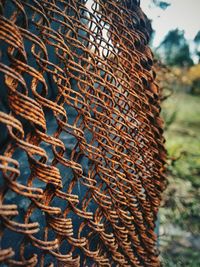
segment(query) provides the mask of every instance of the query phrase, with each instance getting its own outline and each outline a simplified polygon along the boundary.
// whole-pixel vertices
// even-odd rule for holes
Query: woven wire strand
[[[153,56],[148,44],[150,36],[149,21],[141,10],[139,1],[121,0],[117,1],[111,0],[55,0],[0,0],[0,73],[1,77],[0,108],[1,143],[0,168],[0,210],[1,232],[0,262],[12,266],[160,266],[156,245],[157,239],[154,229],[163,190],[166,186],[165,171],[165,152],[163,135],[163,123],[160,117],[160,90],[155,81],[155,72],[153,66]]]

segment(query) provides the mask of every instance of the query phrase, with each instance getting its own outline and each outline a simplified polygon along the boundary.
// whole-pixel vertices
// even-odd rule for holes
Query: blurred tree
[[[154,4],[164,10],[170,6],[171,4],[169,2],[165,1],[156,0],[152,0],[153,4]]]
[[[167,65],[174,66],[184,67],[185,66],[189,66],[193,65],[193,61],[191,57],[189,46],[184,36],[184,31],[178,30],[180,29],[177,29],[169,31],[165,38],[158,48],[157,52],[160,53],[164,61]]]
[[[194,41],[196,48],[195,47],[195,52],[199,59],[199,64],[200,62],[200,30],[199,30],[194,39]]]

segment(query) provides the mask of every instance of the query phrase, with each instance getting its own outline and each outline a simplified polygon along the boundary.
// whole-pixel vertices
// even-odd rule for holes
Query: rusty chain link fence
[[[160,116],[160,92],[155,80],[152,52],[148,46],[150,26],[147,18],[141,10],[138,0],[0,0],[0,182],[0,266],[160,266],[156,244],[155,224],[162,193],[167,183],[164,174],[165,156],[162,123]]]

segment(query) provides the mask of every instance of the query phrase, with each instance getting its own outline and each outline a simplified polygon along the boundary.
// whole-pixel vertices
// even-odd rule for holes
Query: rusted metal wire
[[[0,94],[1,154],[0,159],[1,181],[0,197],[1,239],[0,262],[13,266],[160,266],[156,246],[155,223],[162,193],[166,183],[164,172],[165,154],[162,125],[160,114],[160,92],[155,80],[152,52],[148,46],[149,37],[148,20],[141,10],[138,1],[134,0],[66,0],[0,0],[0,59],[1,90]]]

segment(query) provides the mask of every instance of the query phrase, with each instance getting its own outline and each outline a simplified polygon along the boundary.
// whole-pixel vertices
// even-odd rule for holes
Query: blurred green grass
[[[160,246],[163,265],[168,267],[177,266],[200,267],[200,178],[200,96],[195,96],[179,91],[176,92],[163,103],[163,109],[162,114],[164,118],[166,127],[165,135],[166,141],[166,147],[168,151],[169,163],[168,173],[169,185],[164,194],[163,206],[160,211]]]

